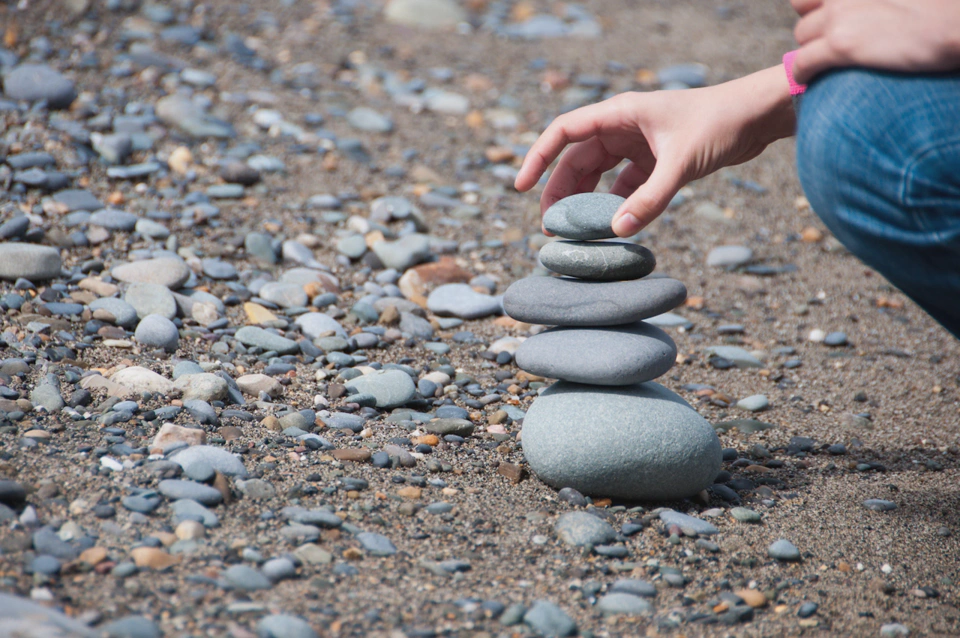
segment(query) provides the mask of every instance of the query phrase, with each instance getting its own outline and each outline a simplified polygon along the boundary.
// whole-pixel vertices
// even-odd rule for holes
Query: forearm
[[[794,135],[796,126],[796,119],[791,92],[791,87],[782,64],[749,75],[737,81],[744,83],[744,96],[748,99],[755,100],[755,123],[751,128],[765,145],[784,138]]]

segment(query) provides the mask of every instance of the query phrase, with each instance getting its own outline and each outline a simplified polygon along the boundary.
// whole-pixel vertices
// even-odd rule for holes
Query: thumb
[[[684,184],[682,173],[676,165],[672,165],[664,157],[657,161],[654,170],[646,182],[639,187],[635,191],[621,206],[613,218],[612,228],[618,237],[628,237],[634,235],[649,224],[665,210],[673,198]]]

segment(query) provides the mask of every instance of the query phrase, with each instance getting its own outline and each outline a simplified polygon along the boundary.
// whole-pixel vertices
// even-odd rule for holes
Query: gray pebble
[[[645,247],[630,243],[616,242],[555,241],[547,244],[540,250],[539,257],[542,264],[547,268],[562,275],[584,279],[603,281],[613,281],[639,279],[653,272],[656,262],[652,253]]]
[[[607,239],[617,237],[612,228],[612,222],[615,213],[626,200],[616,195],[603,193],[581,193],[564,198],[553,204],[543,215],[543,225],[548,232],[563,238],[575,240],[590,240]]]

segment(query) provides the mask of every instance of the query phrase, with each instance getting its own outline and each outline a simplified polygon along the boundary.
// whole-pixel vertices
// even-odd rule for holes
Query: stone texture
[[[567,278],[531,277],[516,282],[507,289],[503,302],[505,312],[515,320],[536,324],[591,327],[626,324],[664,313],[683,303],[686,297],[686,288],[681,282],[668,278],[660,278],[612,282],[585,281]]]
[[[189,278],[190,270],[185,262],[177,258],[169,257],[157,258],[133,262],[116,266],[111,271],[112,276],[120,281],[128,283],[153,283],[175,290],[183,286]]]
[[[430,311],[442,316],[453,316],[465,319],[476,319],[500,313],[502,309],[501,298],[477,292],[469,284],[453,283],[440,286],[430,293],[427,299],[427,306]]]
[[[610,239],[617,236],[612,229],[613,216],[626,199],[616,195],[604,193],[581,193],[559,200],[546,211],[543,217],[544,228],[549,232],[565,239],[584,240]]]
[[[626,386],[652,380],[667,373],[675,363],[677,352],[676,346],[672,339],[660,329],[642,322],[620,326],[591,328],[554,328],[527,339],[517,350],[515,360],[520,368],[537,375],[588,384]]]
[[[584,279],[602,281],[613,281],[638,279],[649,275],[657,265],[654,255],[645,247],[629,243],[617,242],[556,241],[547,244],[540,250],[539,257],[543,266],[559,274]]]
[[[359,393],[373,395],[376,399],[376,408],[391,408],[403,405],[411,400],[417,391],[411,376],[400,370],[383,370],[373,372],[348,381],[346,387],[354,389]]]
[[[32,102],[45,100],[51,109],[60,109],[67,108],[77,96],[73,81],[46,65],[40,64],[22,64],[14,69],[3,78],[4,94],[12,100]]]
[[[31,281],[38,281],[56,278],[60,275],[61,267],[60,251],[52,247],[12,242],[0,243],[0,279],[15,280],[22,277]]]
[[[543,481],[557,488],[571,487],[587,495],[613,497],[632,501],[667,500],[690,497],[709,486],[720,469],[721,447],[713,428],[677,394],[653,382],[632,386],[610,388],[558,382],[543,393],[528,410],[523,424],[523,449],[530,466]]]

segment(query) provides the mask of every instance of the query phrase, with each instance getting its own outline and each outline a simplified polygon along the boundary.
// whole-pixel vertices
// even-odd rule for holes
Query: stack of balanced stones
[[[587,193],[564,198],[548,209],[543,219],[545,229],[563,239],[546,244],[539,253],[542,264],[562,277],[538,276],[517,281],[506,291],[503,304],[507,314],[518,321],[555,326],[525,340],[515,354],[516,365],[530,373],[561,380],[541,393],[523,418],[522,447],[531,469],[546,483],[557,488],[571,487],[585,494],[636,501],[689,498],[712,484],[721,467],[721,446],[713,427],[677,394],[652,381],[668,372],[676,360],[677,346],[663,330],[642,321],[675,308],[687,298],[684,284],[671,278],[650,276],[657,262],[649,249],[630,242],[595,241],[615,238],[611,220],[624,199],[610,194]]]

